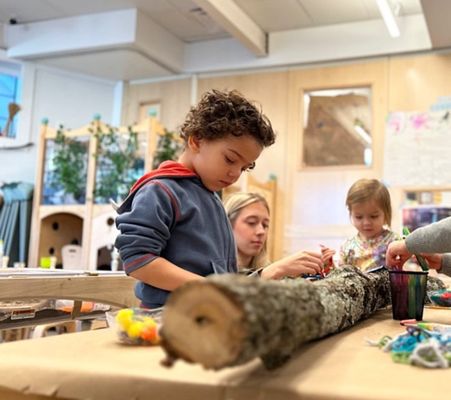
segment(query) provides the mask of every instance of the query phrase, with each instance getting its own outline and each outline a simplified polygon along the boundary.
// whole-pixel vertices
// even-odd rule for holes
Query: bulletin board
[[[441,111],[439,112],[398,112],[390,113],[387,118],[385,136],[384,167],[384,182],[391,186],[432,186],[449,185],[451,181],[451,111]]]

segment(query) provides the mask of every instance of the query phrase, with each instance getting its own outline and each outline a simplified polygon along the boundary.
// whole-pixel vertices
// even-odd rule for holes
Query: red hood
[[[195,177],[197,176],[194,172],[183,165],[177,162],[173,161],[166,161],[161,163],[157,170],[153,170],[139,178],[131,188],[130,193],[134,192],[151,180],[156,178],[175,177]]]

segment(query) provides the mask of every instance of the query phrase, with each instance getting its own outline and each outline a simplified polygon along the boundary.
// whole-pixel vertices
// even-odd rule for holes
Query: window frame
[[[31,129],[34,98],[34,92],[36,69],[35,65],[31,63],[23,63],[18,61],[12,60],[7,57],[6,52],[0,49],[0,68],[3,72],[16,75],[19,79],[17,92],[18,92],[17,98],[22,110],[16,115],[16,137],[8,137],[0,136],[0,149],[18,149],[29,145],[31,140]],[[26,114],[23,110],[27,110]]]
[[[12,101],[19,104],[21,96],[21,80],[20,67],[18,70],[8,67],[6,63],[0,60],[0,75],[14,77],[16,80],[15,90],[14,97]],[[15,140],[18,135],[18,130],[19,112],[13,119],[14,128],[15,126],[14,136],[4,136],[6,137],[0,136],[3,138]],[[1,129],[5,127],[2,125],[0,125]],[[5,124],[7,120],[6,117]],[[4,96],[0,94],[0,96]],[[6,95],[3,97],[7,97]],[[8,104],[11,102],[10,100]]]

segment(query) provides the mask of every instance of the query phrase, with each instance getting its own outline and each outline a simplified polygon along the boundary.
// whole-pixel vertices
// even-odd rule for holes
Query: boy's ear
[[[198,152],[200,147],[200,142],[201,140],[195,136],[189,136],[187,142],[189,149],[195,152]]]

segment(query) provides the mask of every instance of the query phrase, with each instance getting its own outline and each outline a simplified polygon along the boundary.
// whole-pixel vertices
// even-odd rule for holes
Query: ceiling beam
[[[431,42],[434,49],[449,47],[451,46],[451,30],[449,26],[450,25],[451,5],[451,1],[447,0],[421,0],[423,12],[427,25]]]
[[[7,55],[11,58],[36,61],[64,57],[82,56],[87,54],[94,55],[100,52],[116,51],[125,49],[129,52],[137,52],[149,61],[156,65],[161,72],[178,73],[182,72],[184,57],[184,43],[168,31],[164,29],[137,9],[127,9],[36,22],[23,24],[7,25],[5,36],[8,48]]]
[[[269,33],[269,53],[267,57],[255,57],[235,40],[231,38],[198,42],[186,44],[184,69],[184,73],[218,73],[266,68],[287,68],[304,64],[327,62],[406,53],[431,50],[431,46],[425,20],[422,14],[417,14],[400,17],[403,34],[395,40],[389,36],[382,18],[343,24]]]
[[[200,7],[217,23],[225,30],[257,56],[264,56],[268,55],[267,42],[267,33],[260,28],[233,0],[193,0]]]

